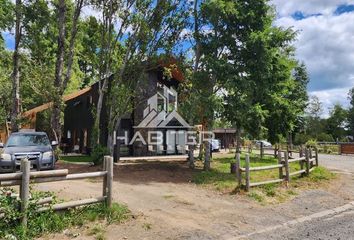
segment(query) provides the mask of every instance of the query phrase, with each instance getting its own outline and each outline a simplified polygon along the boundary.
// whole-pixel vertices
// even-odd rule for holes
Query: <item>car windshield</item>
[[[7,143],[7,147],[24,146],[46,146],[50,145],[49,141],[46,135],[42,135],[26,134],[23,134],[19,135],[11,135]]]

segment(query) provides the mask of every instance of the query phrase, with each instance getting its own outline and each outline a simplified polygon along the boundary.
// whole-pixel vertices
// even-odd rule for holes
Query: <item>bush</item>
[[[311,137],[308,135],[301,133],[297,133],[299,134],[296,134],[294,142],[296,145],[300,145],[304,144],[308,141],[309,141]]]
[[[307,147],[313,147],[314,148],[318,146],[317,141],[313,139],[311,139],[307,141],[306,144]]]
[[[317,138],[318,141],[321,142],[333,142],[335,141],[333,137],[329,134],[324,133],[320,133]]]
[[[337,153],[338,153],[339,147],[338,145],[324,145],[323,148],[323,152],[328,154]]]
[[[92,160],[94,164],[94,165],[98,165],[102,164],[104,156],[109,154],[109,151],[107,147],[100,145],[98,145],[94,147],[92,153]]]

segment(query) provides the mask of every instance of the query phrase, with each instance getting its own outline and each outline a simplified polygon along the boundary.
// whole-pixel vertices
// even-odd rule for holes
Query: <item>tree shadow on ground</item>
[[[187,161],[178,161],[173,160],[169,161],[144,161],[125,163],[114,164],[114,181],[125,183],[134,184],[148,184],[152,182],[169,183],[175,183],[179,184],[192,182],[194,173],[202,171],[201,169],[189,169]],[[57,165],[56,169],[69,169],[69,174],[89,172],[102,171],[102,166],[95,166],[76,164],[59,162]]]

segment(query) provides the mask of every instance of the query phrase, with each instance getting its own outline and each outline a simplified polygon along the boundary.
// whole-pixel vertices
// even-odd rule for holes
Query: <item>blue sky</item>
[[[349,102],[347,96],[349,89],[354,86],[354,0],[272,0],[272,4],[277,8],[277,16],[276,25],[281,26],[286,28],[291,27],[299,32],[295,45],[297,49],[295,56],[307,65],[311,80],[308,88],[310,95],[317,95],[323,103],[324,107],[324,116],[328,115],[328,109],[332,107],[335,103],[340,103],[348,107]]]
[[[14,49],[14,46],[15,44],[13,35],[7,32],[3,32],[5,33],[2,33],[2,35],[5,40],[5,46],[10,49]]]

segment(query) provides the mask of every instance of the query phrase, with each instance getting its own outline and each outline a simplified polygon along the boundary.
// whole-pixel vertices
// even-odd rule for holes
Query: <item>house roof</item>
[[[172,58],[171,58],[166,61],[162,61],[158,64],[162,67],[172,68],[171,69],[171,71],[172,77],[180,82],[182,82],[184,80],[184,76],[183,74],[178,67],[177,64],[178,63],[176,59]]]
[[[177,64],[178,63],[176,59],[172,57],[171,57],[166,60],[167,59],[160,60],[157,65],[153,68],[148,69],[148,71],[151,70],[156,69],[160,67],[167,67],[171,68],[171,73],[173,78],[180,82],[182,82],[184,79],[183,73],[178,69]],[[37,113],[45,110],[51,107],[52,106],[52,102],[48,102],[50,103],[46,103],[34,108],[27,111],[22,114],[23,117],[29,117],[33,116]],[[72,93],[67,95],[63,96],[63,101],[65,102],[75,98],[91,90],[93,85],[97,84],[99,82],[96,82],[90,86],[81,90]]]
[[[162,67],[163,68],[170,68],[172,77],[173,78],[180,82],[183,82],[184,80],[184,76],[180,69],[179,69],[177,65],[178,63],[177,59],[174,58],[174,57],[171,57],[167,58],[163,58],[159,60],[158,61],[156,65],[156,62],[152,63],[146,63],[148,67],[147,66],[147,71],[155,70]]]
[[[23,113],[22,116],[27,117],[28,117],[32,116],[37,113],[45,110],[51,107],[52,106],[52,102],[49,102],[29,110]],[[92,89],[91,85],[90,87],[85,88],[67,95],[63,96],[63,101],[66,102],[77,97],[82,95],[86,93]]]
[[[217,128],[212,131],[215,133],[236,133],[236,129],[232,128]]]

